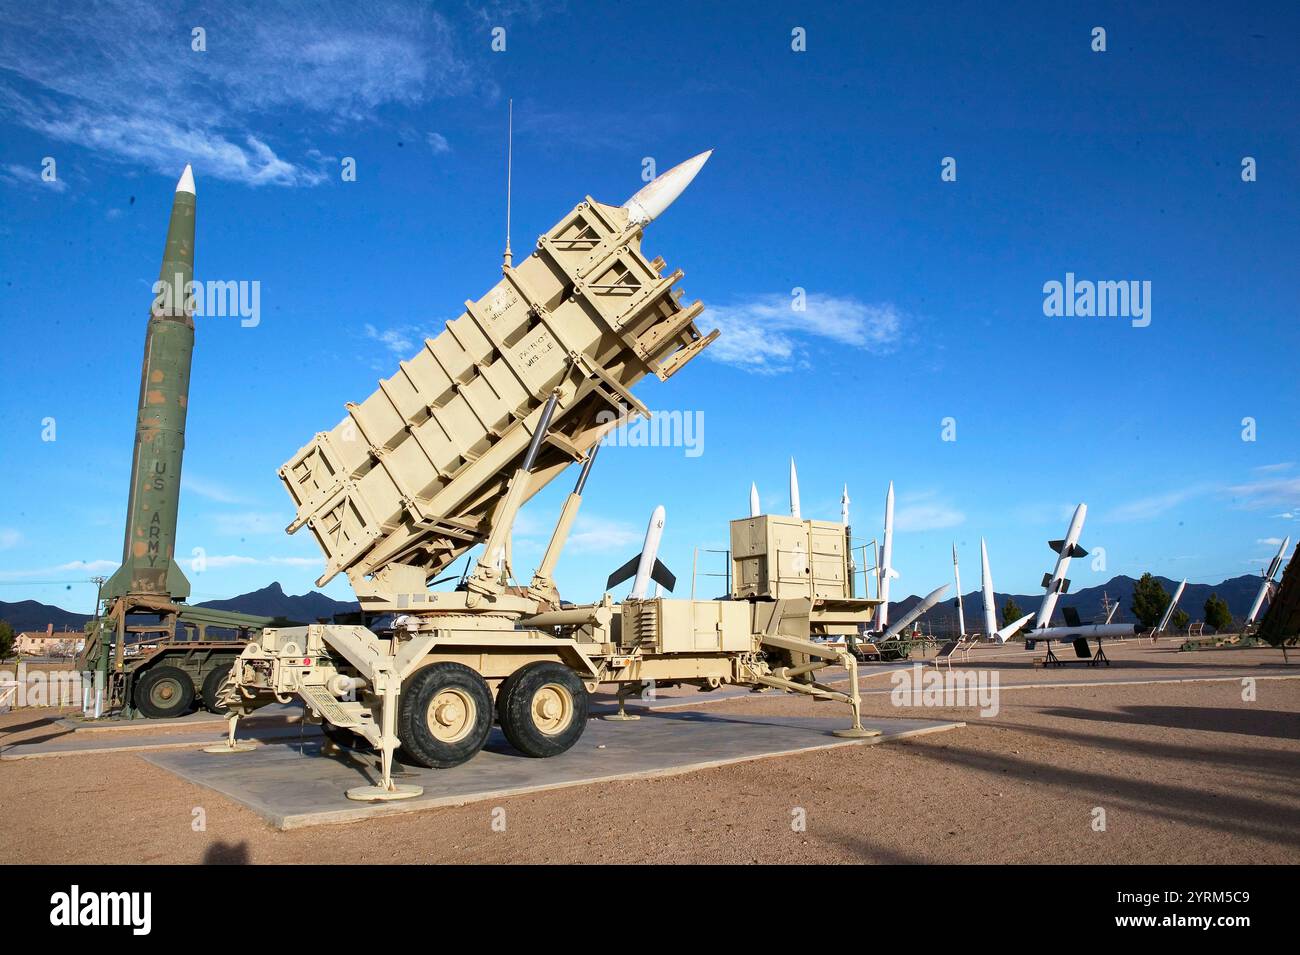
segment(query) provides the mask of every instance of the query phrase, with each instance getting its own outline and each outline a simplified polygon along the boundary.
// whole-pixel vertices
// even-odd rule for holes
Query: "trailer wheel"
[[[484,746],[494,721],[492,694],[482,676],[472,669],[459,663],[441,662],[428,666],[414,674],[402,689],[397,719],[401,748],[396,752],[405,761],[429,768],[450,768],[469,760]]]
[[[208,672],[202,683],[201,696],[204,707],[210,712],[220,715],[225,715],[229,708],[218,704],[217,696],[230,673],[231,665],[222,666],[219,662],[216,667]]]
[[[192,680],[186,672],[176,667],[163,665],[148,669],[136,682],[134,696],[136,708],[147,717],[162,719],[173,718],[188,712],[194,702],[195,690]]]
[[[570,667],[555,662],[539,661],[527,665],[516,672],[504,687],[505,697],[501,710],[503,731],[512,746],[528,757],[543,758],[559,755],[573,746],[584,732],[588,718],[589,696],[582,681]]]

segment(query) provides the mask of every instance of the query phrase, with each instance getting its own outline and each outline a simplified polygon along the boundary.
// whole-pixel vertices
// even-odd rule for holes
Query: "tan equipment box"
[[[785,599],[801,597],[839,599],[852,596],[845,527],[839,523],[796,519],[792,517],[763,515],[731,522],[732,597],[736,599],[755,598]]]
[[[743,602],[675,600],[657,598],[641,601],[628,601],[622,604],[622,624],[619,638],[623,647],[629,649],[640,647],[645,653],[690,653],[724,651],[750,651],[753,647],[750,605]]]

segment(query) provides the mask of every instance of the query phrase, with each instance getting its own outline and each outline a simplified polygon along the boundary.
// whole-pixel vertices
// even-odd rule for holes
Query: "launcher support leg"
[[[626,698],[634,691],[639,692],[644,684],[637,683],[633,684],[620,684],[617,692],[618,712],[604,715],[599,718],[606,721],[635,721],[640,719],[640,715],[628,714],[625,709]]]
[[[235,738],[239,714],[231,710],[227,717],[228,723],[228,733],[226,742],[203,748],[203,752],[216,755],[240,753],[252,751],[255,747],[252,743],[244,742],[237,742]]]
[[[852,711],[852,724],[849,728],[833,731],[833,735],[843,738],[867,738],[881,735],[880,731],[865,729],[861,723],[861,701],[858,683],[857,661],[850,652],[842,652],[841,657],[841,663],[845,667],[849,678],[850,690],[848,701]]]
[[[396,734],[397,709],[399,698],[400,678],[390,669],[376,674],[382,695],[381,736],[379,743],[381,780],[378,786],[359,786],[347,790],[346,797],[355,801],[372,802],[399,800],[416,797],[423,793],[423,787],[416,785],[396,785],[392,779],[392,765],[393,753],[400,744]]]

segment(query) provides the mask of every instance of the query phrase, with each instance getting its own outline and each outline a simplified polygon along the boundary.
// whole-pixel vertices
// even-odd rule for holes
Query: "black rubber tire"
[[[163,665],[149,668],[136,680],[134,694],[136,708],[147,717],[159,719],[175,718],[189,712],[193,705],[195,696],[195,687],[188,673],[176,667]],[[173,692],[169,699],[162,698],[168,687]]]
[[[225,715],[229,708],[217,704],[216,697],[227,677],[234,662],[233,658],[224,664],[219,660],[204,678],[200,694],[204,708],[210,712],[220,715]]]
[[[589,695],[582,681],[572,669],[562,663],[539,661],[527,665],[512,674],[504,691],[504,702],[500,709],[502,730],[512,746],[524,755],[535,758],[545,758],[559,755],[573,746],[585,731],[589,715]],[[547,685],[553,685],[567,692],[571,704],[567,720],[550,732],[543,731],[535,721],[533,709],[534,696]]]
[[[493,720],[493,702],[491,692],[481,675],[469,667],[453,662],[440,662],[423,668],[407,679],[401,693],[397,719],[397,733],[402,745],[397,752],[402,761],[429,768],[450,768],[467,761],[481,750],[491,731]],[[459,695],[469,715],[464,730],[456,739],[443,740],[435,736],[429,724],[429,707],[438,695],[445,692]],[[472,704],[473,712],[467,710]]]
[[[505,705],[510,689],[518,674],[525,668],[521,668],[504,679],[498,687],[495,702],[495,712],[497,724],[504,728],[506,722]]]

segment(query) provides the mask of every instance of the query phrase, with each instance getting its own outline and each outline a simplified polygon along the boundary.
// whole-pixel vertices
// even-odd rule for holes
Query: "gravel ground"
[[[127,753],[0,762],[1,835],[7,861],[36,863],[227,862],[277,863],[608,862],[1296,863],[1300,857],[1300,680],[1262,678],[1284,670],[1275,651],[1229,651],[1186,654],[1131,644],[1107,648],[1116,664],[1108,669],[1035,670],[1024,652],[978,654],[970,663],[996,669],[1003,684],[1232,675],[1233,681],[1016,689],[1001,693],[997,715],[982,718],[976,708],[896,709],[884,693],[864,697],[869,714],[965,719],[967,728],[897,743],[819,751],[661,778],[603,784],[308,830],[277,832],[251,812]],[[797,697],[757,695],[708,705],[711,712],[836,716],[842,708]],[[21,711],[0,717],[0,743],[54,733],[50,711]],[[1255,701],[1245,703],[1240,677],[1258,676]],[[888,675],[865,678],[863,689],[889,689]]]

